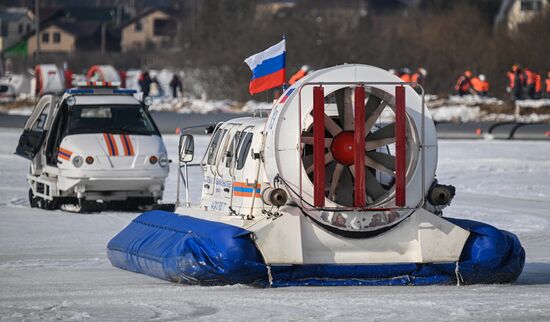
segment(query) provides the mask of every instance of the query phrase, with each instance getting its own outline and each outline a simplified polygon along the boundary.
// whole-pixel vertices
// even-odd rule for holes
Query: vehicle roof
[[[76,101],[75,105],[96,105],[100,104],[119,105],[138,105],[141,103],[136,98],[130,95],[75,95]]]
[[[241,126],[238,128],[249,127],[253,127],[252,132],[260,132],[264,129],[267,118],[249,117],[244,117],[240,118],[237,118],[229,120],[223,123],[220,127],[221,129],[226,128],[232,124],[238,124]]]

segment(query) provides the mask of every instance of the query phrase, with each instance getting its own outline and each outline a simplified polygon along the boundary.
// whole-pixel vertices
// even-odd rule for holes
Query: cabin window
[[[19,34],[22,34],[24,30],[24,26],[23,23],[20,23],[18,26],[18,30]]]
[[[217,130],[214,135],[211,141],[207,156],[207,164],[211,165],[216,163],[215,162],[215,157],[217,153],[216,153],[218,149],[218,146],[227,132],[227,130]]]
[[[31,131],[39,131],[43,130],[45,125],[50,104],[46,104],[42,110],[41,114],[40,115],[33,125],[31,129]]]
[[[58,32],[54,32],[53,35],[53,42],[56,43],[60,43],[61,39],[61,34]]]
[[[142,23],[139,19],[137,22],[136,20],[135,27],[136,28],[134,28],[136,32],[138,32],[142,31],[143,27]]]
[[[45,43],[49,43],[49,34],[48,32],[44,32],[43,34],[42,32],[42,42]]]
[[[238,131],[234,136],[229,148],[226,152],[226,157],[225,164],[228,169],[231,165],[233,158],[233,156],[238,153],[237,152],[236,148],[238,148],[240,141],[242,133],[241,131]]]
[[[158,132],[151,119],[141,105],[117,105],[107,106],[85,105],[76,105],[70,109],[68,124],[68,134],[99,133],[127,134],[142,135],[158,135]]]
[[[237,169],[240,170],[244,167],[247,157],[249,153],[252,141],[253,135],[253,134],[249,132],[247,133],[246,133],[241,141],[240,146],[237,162]]]

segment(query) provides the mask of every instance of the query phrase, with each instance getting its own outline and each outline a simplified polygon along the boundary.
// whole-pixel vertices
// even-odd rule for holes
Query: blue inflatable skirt
[[[139,216],[109,242],[107,249],[108,258],[115,267],[179,283],[205,285],[248,284],[265,287],[298,286],[309,285],[320,286],[371,285],[421,285],[444,284],[509,283],[515,281],[522,272],[525,259],[525,252],[516,236],[483,223],[467,220],[446,218],[451,222],[471,232],[458,263],[432,264],[349,265],[316,265],[268,266],[264,262],[248,231],[238,227],[162,211],[150,211]]]

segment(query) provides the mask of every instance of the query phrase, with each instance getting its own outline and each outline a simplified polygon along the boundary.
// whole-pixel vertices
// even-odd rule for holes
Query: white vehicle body
[[[160,134],[142,103],[132,95],[133,91],[121,90],[110,88],[69,89],[60,99],[48,94],[41,98],[28,120],[16,153],[32,160],[28,180],[32,190],[31,200],[36,197],[50,209],[58,200],[77,199],[81,201],[125,201],[133,197],[144,203],[151,204],[162,198],[165,178],[168,174],[168,162],[166,149]]]
[[[396,206],[394,155],[395,143],[393,116],[396,104],[394,95],[400,79],[384,70],[366,65],[343,65],[314,72],[292,86],[275,103],[267,118],[244,118],[231,120],[219,125],[213,134],[205,155],[201,161],[204,177],[200,206],[176,208],[177,213],[245,228],[253,233],[255,242],[266,263],[271,265],[324,264],[434,263],[458,261],[469,232],[440,217],[440,210],[451,202],[452,196],[443,203],[433,204],[427,201],[433,191],[437,161],[437,143],[435,127],[421,96],[410,86],[405,86],[407,134],[406,201],[404,206]],[[353,131],[354,99],[351,91],[358,86],[365,87],[366,133],[366,186],[367,208],[354,207],[352,203],[354,175],[353,166],[344,165],[334,152],[336,139],[341,133]],[[324,89],[326,136],[325,141],[326,159],[325,207],[314,207],[313,161],[310,153],[313,103],[313,87],[321,85]],[[189,162],[185,142],[192,140],[184,135],[180,143],[180,162]],[[278,206],[269,198],[288,195],[287,203]],[[278,188],[278,195],[272,192]]]

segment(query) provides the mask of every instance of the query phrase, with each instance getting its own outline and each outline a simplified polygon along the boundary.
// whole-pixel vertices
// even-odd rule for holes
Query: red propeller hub
[[[334,159],[335,160],[340,163],[348,166],[354,164],[354,131],[343,131],[334,137],[330,149]]]

